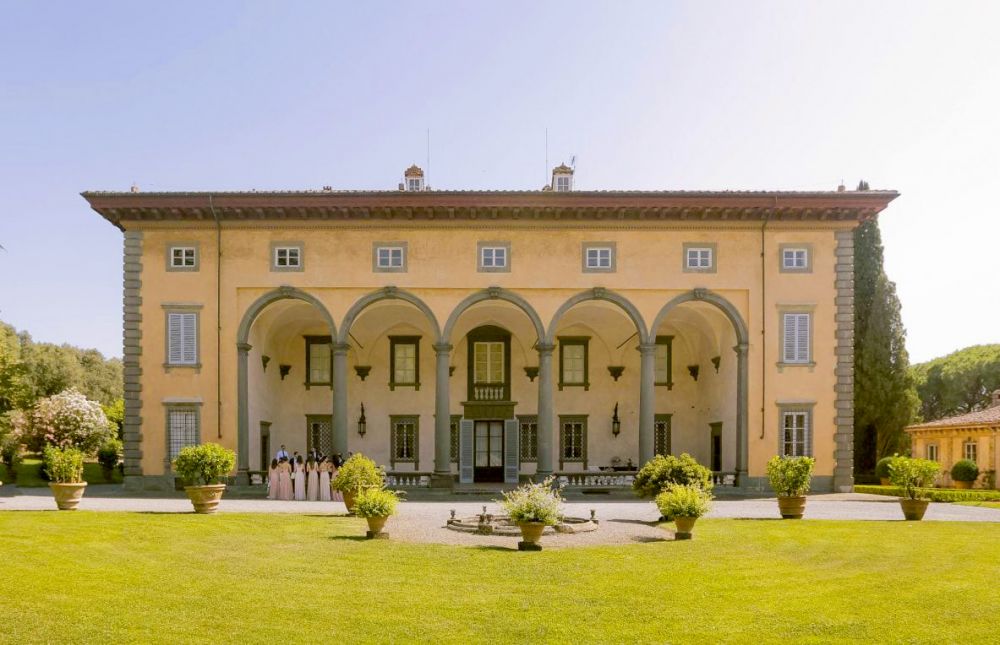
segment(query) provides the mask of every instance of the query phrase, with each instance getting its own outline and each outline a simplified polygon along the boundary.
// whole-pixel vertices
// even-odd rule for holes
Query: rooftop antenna
[[[548,183],[549,179],[549,167],[548,144],[548,130],[546,126],[545,131],[545,167],[544,174],[545,182]]]
[[[429,185],[430,171],[431,160],[430,149],[430,130],[431,129],[427,128],[426,133],[426,168],[424,184],[425,191]]]

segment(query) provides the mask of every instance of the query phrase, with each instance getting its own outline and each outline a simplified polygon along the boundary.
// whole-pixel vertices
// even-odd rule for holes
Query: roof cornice
[[[892,191],[812,192],[767,191],[436,191],[387,191],[187,192],[82,192],[89,205],[111,223],[124,229],[129,222],[158,221],[195,221],[213,219],[212,206],[220,220],[465,220],[488,219],[533,220],[710,220],[861,221],[875,216],[899,195]]]

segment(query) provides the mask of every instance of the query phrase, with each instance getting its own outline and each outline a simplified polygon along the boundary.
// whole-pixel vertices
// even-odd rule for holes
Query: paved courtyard
[[[587,518],[593,509],[600,525],[597,531],[572,535],[564,534],[543,538],[543,544],[549,547],[645,542],[672,539],[671,524],[657,526],[658,513],[651,502],[638,500],[586,500],[572,499],[565,503],[566,515]],[[513,547],[517,538],[468,534],[444,528],[452,509],[458,517],[477,515],[486,505],[488,513],[500,513],[499,506],[492,501],[463,498],[448,498],[437,501],[413,501],[402,504],[398,515],[390,520],[386,528],[394,540],[475,546]],[[902,520],[901,510],[895,498],[853,494],[811,495],[806,510],[805,520]],[[79,509],[86,511],[192,513],[191,505],[185,497],[124,496],[115,487],[94,487],[93,494],[84,497]],[[258,499],[224,499],[219,507],[222,513],[282,513],[337,516],[347,511],[342,502],[299,502]],[[775,499],[716,500],[708,517],[762,520],[779,519]],[[924,520],[931,521],[1000,522],[1000,510],[986,508],[932,503]],[[55,504],[48,489],[19,489],[13,496],[9,488],[0,499],[0,511],[55,510]]]

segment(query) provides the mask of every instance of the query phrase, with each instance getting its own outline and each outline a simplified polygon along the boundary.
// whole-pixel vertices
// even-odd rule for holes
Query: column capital
[[[252,345],[248,343],[237,343],[237,348],[240,353],[248,353],[252,349]]]
[[[332,352],[335,354],[347,354],[350,348],[350,343],[341,343],[337,342],[332,344]]]
[[[738,354],[744,357],[747,355],[749,347],[749,343],[739,343],[732,348]]]
[[[655,342],[649,343],[642,343],[642,342],[638,345],[637,350],[642,354],[652,354],[655,352],[657,345]]]
[[[550,354],[554,351],[555,347],[555,343],[548,343],[540,342],[535,344],[535,348],[539,354]]]
[[[445,342],[437,342],[433,344],[433,348],[437,354],[447,354],[451,352],[453,348],[452,344]]]

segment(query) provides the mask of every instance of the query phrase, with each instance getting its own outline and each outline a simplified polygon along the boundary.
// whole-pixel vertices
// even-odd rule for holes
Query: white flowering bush
[[[517,524],[524,523],[538,522],[548,525],[556,525],[561,519],[563,514],[561,509],[562,497],[558,491],[553,489],[554,479],[550,477],[541,483],[530,483],[523,485],[512,491],[503,493],[503,499],[498,501],[501,506],[508,514],[512,522]]]
[[[25,444],[30,451],[41,452],[47,444],[61,448],[73,447],[88,455],[93,455],[100,445],[114,436],[114,431],[99,403],[88,399],[76,389],[68,389],[58,394],[39,400],[31,410],[17,420],[17,431],[21,442]]]

